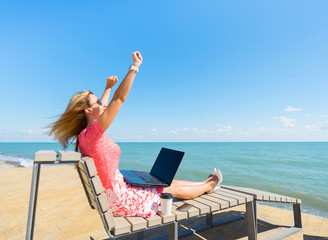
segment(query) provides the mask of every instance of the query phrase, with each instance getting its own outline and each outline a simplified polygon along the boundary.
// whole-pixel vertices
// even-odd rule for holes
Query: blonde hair
[[[53,135],[55,139],[59,141],[64,148],[67,148],[68,144],[75,141],[76,146],[75,147],[75,151],[79,150],[78,149],[78,136],[81,131],[87,126],[87,118],[84,109],[90,107],[88,96],[93,93],[88,90],[82,92],[76,93],[70,100],[64,113],[60,116],[58,120],[48,126],[50,130],[49,135]]]

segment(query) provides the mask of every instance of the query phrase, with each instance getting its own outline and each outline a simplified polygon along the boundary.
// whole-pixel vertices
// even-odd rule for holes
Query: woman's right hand
[[[117,82],[118,81],[117,76],[111,76],[107,78],[107,83],[106,88],[112,88]]]
[[[134,62],[133,65],[138,68],[139,68],[142,63],[143,59],[142,58],[142,54],[141,56],[140,52],[137,51],[132,53],[132,58]]]

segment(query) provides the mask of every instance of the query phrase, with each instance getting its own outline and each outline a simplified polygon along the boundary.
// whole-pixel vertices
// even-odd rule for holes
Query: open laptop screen
[[[172,181],[175,175],[184,155],[184,152],[177,151],[172,149],[162,148],[157,158],[155,163],[152,168],[150,173],[160,179],[169,184],[171,184]]]

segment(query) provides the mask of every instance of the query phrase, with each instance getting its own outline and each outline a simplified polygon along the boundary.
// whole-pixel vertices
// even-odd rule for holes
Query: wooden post
[[[294,219],[295,227],[302,228],[301,213],[301,209],[300,204],[296,204],[298,203],[294,204],[293,203],[293,207]]]
[[[31,240],[33,239],[34,227],[36,213],[37,199],[39,182],[40,172],[41,165],[37,163],[34,163],[33,168],[33,173],[32,178],[30,195],[29,208],[27,225],[26,236],[26,240]]]
[[[255,200],[247,203],[246,204],[247,223],[248,225],[248,239],[252,240],[256,240],[257,238],[257,220],[255,216],[255,208],[256,202]]]
[[[169,240],[178,240],[178,222],[174,221],[173,223],[169,224]]]

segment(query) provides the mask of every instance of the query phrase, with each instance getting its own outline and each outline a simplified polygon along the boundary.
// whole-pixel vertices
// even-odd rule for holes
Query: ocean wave
[[[33,165],[33,159],[19,157],[17,156],[13,156],[5,155],[0,153],[0,161],[6,161],[15,163],[25,167],[32,167]]]

